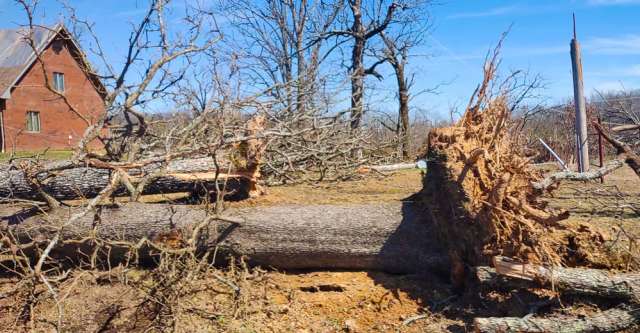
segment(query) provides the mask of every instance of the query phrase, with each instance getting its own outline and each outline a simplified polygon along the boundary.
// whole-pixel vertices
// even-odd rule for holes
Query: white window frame
[[[27,116],[26,123],[26,131],[30,133],[39,133],[41,130],[41,125],[40,112],[38,111],[27,111],[26,118]],[[34,126],[34,124],[36,125],[38,126]]]
[[[64,73],[60,72],[54,72],[53,75],[53,89],[60,93],[64,93],[65,91],[65,78]]]

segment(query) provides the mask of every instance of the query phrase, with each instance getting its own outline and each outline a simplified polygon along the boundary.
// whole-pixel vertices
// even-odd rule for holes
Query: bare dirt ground
[[[218,269],[204,269],[199,273],[187,274],[185,267],[172,264],[158,270],[116,269],[110,273],[91,271],[74,271],[66,281],[58,298],[64,316],[62,320],[63,331],[120,332],[168,331],[295,332],[468,332],[473,318],[477,316],[523,316],[531,311],[531,304],[544,302],[550,296],[548,291],[524,291],[503,293],[472,288],[461,294],[448,284],[446,277],[434,275],[393,275],[375,272],[280,272],[250,269],[237,264],[223,271]],[[624,230],[640,238],[640,181],[631,170],[625,168],[608,177],[604,185],[597,183],[564,183],[550,200],[552,205],[569,209],[573,215],[567,223],[603,224],[613,233]],[[421,189],[421,174],[414,169],[385,177],[370,176],[363,180],[332,184],[287,186],[271,188],[266,196],[229,205],[271,205],[283,203],[340,203],[385,202],[405,199]],[[58,319],[56,303],[48,296],[43,286],[38,287],[35,294],[41,301],[28,303],[19,295],[6,295],[16,288],[17,278],[6,276],[0,279],[0,330],[8,332],[19,331],[52,331]],[[575,302],[573,306],[554,310],[553,315],[593,313],[596,309],[595,301],[583,299]],[[227,282],[238,285],[240,292],[235,292]],[[543,306],[536,310],[538,314],[548,314]]]

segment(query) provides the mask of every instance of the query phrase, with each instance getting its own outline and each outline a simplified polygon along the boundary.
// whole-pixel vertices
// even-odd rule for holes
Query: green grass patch
[[[25,151],[15,152],[14,155],[15,158],[34,158],[39,157],[40,159],[51,160],[60,160],[69,159],[72,155],[74,151],[68,150],[46,150],[41,151]],[[11,153],[0,153],[0,162],[8,161],[11,156]]]

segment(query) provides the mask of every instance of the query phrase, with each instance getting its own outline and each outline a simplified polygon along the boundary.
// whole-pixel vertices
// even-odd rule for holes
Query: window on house
[[[26,126],[26,130],[29,132],[40,132],[41,127],[40,126],[40,119],[39,112],[35,111],[28,111],[27,114]]]
[[[55,72],[53,74],[53,87],[56,91],[61,93],[65,91],[64,73]]]

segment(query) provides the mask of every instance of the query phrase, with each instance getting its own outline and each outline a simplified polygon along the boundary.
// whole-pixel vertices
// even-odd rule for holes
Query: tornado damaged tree
[[[65,228],[49,256],[55,261],[80,261],[96,251],[101,254],[96,257],[104,267],[125,262],[133,257],[144,262],[149,262],[163,250],[203,253],[216,249],[222,262],[229,255],[247,258],[251,264],[280,269],[348,269],[375,270],[396,273],[415,273],[423,271],[448,271],[447,258],[437,248],[420,208],[409,203],[398,203],[382,204],[336,205],[291,205],[247,208],[230,208],[221,215],[211,214],[204,210],[184,205],[141,204],[134,203],[118,207],[102,207],[95,215],[86,215]],[[37,260],[39,246],[46,246],[48,239],[57,233],[56,221],[65,221],[67,217],[82,210],[77,208],[70,211],[60,210],[53,214],[21,213],[5,218],[3,229],[18,241],[15,248]]]
[[[574,35],[571,44],[571,53],[573,80],[574,91],[575,121],[576,143],[576,150],[579,172],[585,172],[589,170],[590,161],[589,158],[588,139],[587,126],[588,121],[586,111],[584,92],[582,63],[581,59],[580,46],[577,38],[575,22],[575,15],[574,13],[573,22]]]

